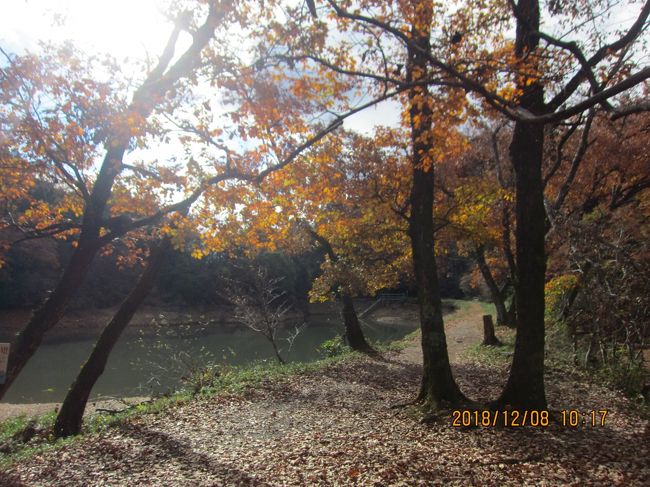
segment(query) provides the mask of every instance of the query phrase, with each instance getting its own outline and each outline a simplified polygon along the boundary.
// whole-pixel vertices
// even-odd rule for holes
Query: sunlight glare
[[[7,50],[18,53],[27,50],[36,50],[39,41],[47,41],[58,42],[70,40],[79,48],[89,53],[107,53],[121,61],[125,58],[141,60],[159,55],[172,29],[172,25],[163,14],[163,8],[168,2],[161,0],[112,0],[108,2],[99,0],[14,0],[3,7],[3,14],[0,18],[0,45]]]

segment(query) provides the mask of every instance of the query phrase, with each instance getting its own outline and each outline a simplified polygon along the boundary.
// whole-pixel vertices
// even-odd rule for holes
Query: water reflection
[[[186,327],[168,327],[159,335],[155,336],[132,333],[121,340],[115,348],[104,373],[94,388],[93,397],[104,396],[130,396],[164,392],[177,386],[184,367],[179,365],[178,360],[184,360],[196,365],[210,360],[234,365],[238,365],[264,359],[274,360],[270,343],[263,337],[245,328],[211,329],[198,334],[195,329],[188,333]],[[59,343],[44,344],[30,361],[4,398],[2,402],[19,403],[61,401],[83,362],[88,356],[94,343],[93,339]],[[279,341],[284,356],[290,361],[312,361],[321,357],[316,348],[323,342],[342,332],[342,328],[337,317],[308,323],[295,340],[289,351],[289,343],[284,339],[291,330],[285,330]],[[366,321],[364,328],[369,339],[384,342],[399,339],[415,329],[415,323],[386,324]]]

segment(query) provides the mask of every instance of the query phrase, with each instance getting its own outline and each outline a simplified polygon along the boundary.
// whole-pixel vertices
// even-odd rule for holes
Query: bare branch
[[[650,102],[647,101],[634,104],[618,107],[613,109],[613,113],[610,118],[614,120],[634,114],[650,111]]]
[[[579,145],[574,156],[568,173],[553,203],[550,208],[553,215],[557,214],[563,203],[570,189],[580,164],[583,159],[589,145],[589,134],[595,115],[595,110],[591,109],[587,117],[582,133]]]
[[[585,79],[593,75],[592,69],[610,54],[623,48],[634,41],[643,30],[650,14],[650,0],[646,1],[636,20],[629,30],[616,41],[601,47],[596,53],[586,60],[582,54],[581,69],[565,86],[563,90],[557,94],[555,98],[548,103],[548,107],[553,111],[562,105],[576,90]],[[606,98],[601,98],[596,103],[608,99]]]

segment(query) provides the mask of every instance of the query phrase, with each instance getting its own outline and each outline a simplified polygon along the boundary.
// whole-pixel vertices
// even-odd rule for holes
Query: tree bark
[[[510,150],[511,161],[515,170],[516,200],[516,259],[517,263],[515,288],[517,316],[517,332],[513,361],[507,383],[497,403],[503,406],[508,405],[519,410],[541,410],[547,408],[544,383],[544,289],[546,265],[545,241],[546,216],[544,207],[542,166],[544,143],[544,125],[518,121],[515,125]],[[536,33],[539,29],[539,6],[537,0],[520,0],[517,5],[517,32],[515,48],[517,57],[523,61],[537,49],[539,39]],[[544,113],[544,93],[542,84],[538,81],[522,80],[519,87],[522,91],[520,106],[535,114]]]
[[[342,308],[341,313],[345,328],[345,336],[349,346],[354,350],[367,352],[372,349],[366,340],[360,325],[353,301],[352,296],[348,293],[342,292],[340,296],[342,303]]]
[[[103,373],[110,354],[122,333],[131,320],[134,314],[151,290],[163,261],[164,254],[169,245],[167,239],[153,246],[146,267],[136,285],[121,305],[117,312],[104,329],[93,350],[67,394],[57,417],[54,427],[55,436],[59,438],[78,434],[81,429],[83,416],[89,396],[96,382]]]
[[[435,256],[433,212],[434,196],[434,166],[429,154],[433,143],[431,134],[433,125],[430,94],[426,85],[410,89],[408,94],[410,107],[412,182],[410,197],[411,213],[409,217],[409,234],[411,242],[418,297],[421,329],[421,341],[423,353],[423,374],[420,391],[418,398],[433,409],[441,408],[447,405],[457,404],[465,399],[453,378],[448,353],[442,313],[442,303]],[[420,49],[409,48],[407,67],[407,82],[414,82],[427,76],[427,61],[423,52],[429,52],[430,22],[432,14],[429,6],[422,12],[417,12],[418,25],[412,25],[412,37]]]
[[[502,326],[506,326],[508,322],[507,312],[503,295],[497,284],[485,259],[484,250],[482,245],[475,248],[475,259],[476,261],[482,276],[489,290],[491,299],[495,306],[497,318],[497,325]]]
[[[354,350],[364,352],[372,351],[372,347],[368,344],[362,331],[354,305],[352,295],[345,290],[345,286],[338,283],[334,286],[336,294],[341,300],[342,304],[341,315],[344,325],[346,338],[349,346]],[[329,241],[308,225],[307,230],[314,239],[319,243],[333,263],[339,262],[339,258]]]

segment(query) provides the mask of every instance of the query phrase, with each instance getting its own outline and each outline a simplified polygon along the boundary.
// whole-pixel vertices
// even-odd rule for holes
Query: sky
[[[137,59],[155,58],[161,52],[173,27],[162,12],[165,1],[156,0],[0,0],[0,47],[9,52],[21,53],[27,50],[37,51],[39,41],[63,42],[70,39],[78,47],[89,53],[108,53],[121,62]],[[346,119],[344,127],[363,133],[369,133],[379,124],[394,126],[399,126],[400,108],[396,102],[385,102]],[[188,42],[189,37],[179,41],[178,52],[182,52],[182,41]]]
[[[0,41],[5,48],[14,52],[37,48],[39,40],[54,41],[72,40],[79,46],[90,52],[109,52],[119,59],[130,56],[143,57],[146,53],[158,52],[173,28],[158,9],[162,2],[154,0],[2,0],[2,14],[0,18]]]
[[[78,47],[90,53],[109,53],[125,66],[130,60],[155,59],[162,49],[172,29],[171,23],[164,17],[163,10],[166,0],[0,0],[0,47],[9,52],[20,53],[26,50],[37,50],[39,41],[61,42],[70,39]],[[368,134],[378,125],[399,126],[401,108],[397,102],[389,101],[354,115],[345,121],[345,128]],[[638,7],[631,9],[619,7],[612,11],[612,15],[603,21],[609,29],[630,25],[636,16]],[[182,52],[183,44],[187,45],[189,38],[187,34],[180,40],[177,52]],[[552,26],[547,25],[547,29],[554,30]],[[647,53],[642,57],[647,60]]]

